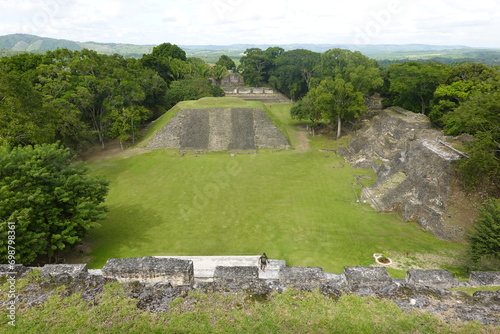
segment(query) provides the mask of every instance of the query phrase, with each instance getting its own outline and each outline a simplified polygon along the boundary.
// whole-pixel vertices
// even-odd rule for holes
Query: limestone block
[[[45,264],[41,271],[42,276],[47,276],[51,277],[56,276],[62,274],[67,274],[74,278],[80,278],[85,277],[88,273],[88,269],[86,264]]]
[[[252,92],[252,88],[238,88],[238,94],[251,94]]]
[[[411,269],[406,272],[406,279],[407,283],[411,284],[428,286],[438,288],[452,288],[458,286],[458,282],[449,271],[445,270],[431,270]]]
[[[473,271],[470,275],[470,279],[469,281],[470,285],[475,286],[500,286],[500,271]]]
[[[104,278],[113,278],[120,282],[125,282],[138,281],[150,283],[167,282],[174,286],[188,286],[192,284],[194,277],[193,262],[190,260],[185,260],[169,258],[145,257],[141,258],[109,259],[102,270]]]
[[[343,287],[346,283],[346,278],[344,274],[339,274],[325,273],[325,280],[329,285],[337,287]]]
[[[325,275],[321,267],[284,267],[280,269],[279,280],[285,285],[290,285],[303,290],[310,290],[319,288],[325,280]]]
[[[392,283],[392,279],[387,272],[386,268],[380,267],[367,267],[357,266],[355,267],[344,267],[344,273],[347,283],[350,287],[371,286],[390,284]]]
[[[253,88],[252,89],[252,93],[255,94],[264,94],[264,88],[262,87],[255,87]]]
[[[214,273],[214,282],[222,281],[229,282],[227,281],[236,282],[242,282],[255,279],[258,279],[258,267],[240,266],[217,266]]]
[[[34,268],[29,267],[25,267],[25,266],[21,264],[17,264],[13,265],[13,269],[10,264],[0,264],[0,277],[11,275],[16,275],[16,277],[21,277],[25,275],[28,272]]]

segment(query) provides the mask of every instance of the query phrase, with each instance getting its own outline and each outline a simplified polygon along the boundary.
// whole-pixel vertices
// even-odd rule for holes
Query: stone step
[[[284,260],[276,260],[270,259],[265,271],[259,270],[259,279],[279,279],[279,275],[280,271],[281,268],[286,267],[286,261]]]

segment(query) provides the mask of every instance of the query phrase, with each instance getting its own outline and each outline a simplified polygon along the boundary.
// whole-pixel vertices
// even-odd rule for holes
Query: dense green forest
[[[448,135],[469,134],[472,139],[463,149],[468,157],[462,160],[458,166],[465,187],[469,189],[483,188],[493,197],[497,197],[500,190],[500,67],[471,62],[447,64],[440,62],[402,62],[383,66],[360,52],[336,48],[322,53],[301,49],[285,51],[282,47],[250,48],[245,51],[237,66],[231,57],[223,54],[213,67],[201,59],[187,57],[186,52],[176,45],[163,43],[138,59],[98,53],[87,49],[79,50],[60,49],[39,54],[24,53],[0,59],[0,144],[8,145],[6,152],[18,145],[25,146],[40,144],[60,143],[75,152],[80,152],[89,146],[98,143],[104,147],[109,139],[119,139],[121,144],[135,142],[141,128],[181,101],[210,96],[223,96],[223,90],[208,79],[218,82],[227,75],[229,69],[238,71],[250,86],[271,86],[296,102],[291,109],[292,118],[310,121],[313,129],[322,122],[336,130],[337,138],[341,136],[344,124],[355,122],[366,110],[364,96],[379,92],[387,105],[396,105],[427,116]]]
[[[0,141],[15,145],[50,143],[58,141],[76,151],[80,151],[92,143],[99,142],[103,147],[108,139],[118,138],[122,142],[129,140],[134,142],[142,125],[156,118],[178,102],[187,99],[195,99],[207,96],[218,96],[222,94],[221,90],[209,84],[208,77],[224,76],[226,72],[225,68],[211,67],[199,59],[186,57],[185,52],[176,46],[164,44],[157,47],[149,54],[140,59],[125,58],[118,55],[103,55],[91,50],[73,51],[62,49],[41,54],[25,53],[9,57],[5,57],[0,60]],[[220,72],[214,73],[215,68]]]

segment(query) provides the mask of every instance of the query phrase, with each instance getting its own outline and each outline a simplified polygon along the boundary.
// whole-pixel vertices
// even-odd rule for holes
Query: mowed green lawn
[[[311,149],[307,152],[262,150],[257,154],[238,154],[232,158],[228,153],[192,154],[181,155],[175,150],[156,150],[130,158],[105,160],[91,164],[92,173],[106,176],[111,181],[110,192],[105,203],[109,209],[109,219],[102,222],[102,227],[93,230],[89,239],[92,247],[90,268],[101,268],[108,258],[135,257],[157,255],[253,255],[266,252],[271,259],[286,259],[289,266],[322,266],[326,272],[341,273],[344,266],[369,265],[373,263],[372,254],[378,252],[442,253],[463,248],[461,244],[444,242],[420,230],[416,224],[403,222],[396,215],[377,213],[366,204],[356,202],[361,190],[354,175],[375,176],[370,170],[352,169],[332,152],[321,152],[316,148],[336,144],[326,138],[315,138],[311,143]],[[298,139],[294,124],[289,118],[287,105],[272,105],[273,119],[282,122],[293,144]]]

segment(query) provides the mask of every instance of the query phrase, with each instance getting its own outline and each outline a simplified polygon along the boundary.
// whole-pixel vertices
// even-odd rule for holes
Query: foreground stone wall
[[[435,270],[409,269],[406,274],[406,278],[402,280],[391,278],[385,267],[345,267],[342,274],[325,273],[321,267],[297,267],[279,266],[279,275],[268,278],[259,278],[259,270],[257,265],[253,266],[217,266],[214,273],[212,282],[225,282],[238,283],[255,280],[270,281],[279,281],[282,286],[301,286],[310,289],[318,288],[326,282],[353,287],[365,287],[386,285],[396,282],[403,282],[409,285],[424,286],[443,289],[472,286],[500,286],[500,271],[471,271],[470,281],[458,281],[448,270]],[[42,276],[53,277],[63,274],[73,278],[84,278],[90,276],[101,276],[109,280],[114,280],[120,282],[130,282],[137,281],[145,283],[168,283],[174,286],[196,286],[196,278],[192,260],[164,257],[146,257],[136,258],[109,259],[101,270],[89,270],[86,264],[48,264],[40,268],[22,266],[17,264],[14,269],[5,264],[0,264],[0,276],[11,275],[24,278],[29,272],[39,268]],[[285,262],[282,260],[272,260],[278,262]]]
[[[102,276],[111,279],[115,279],[119,282],[127,282],[138,281],[150,283],[162,282],[171,284],[173,286],[190,286],[194,278],[192,261],[182,260],[167,258],[146,257],[146,258],[109,259],[102,270]]]
[[[84,301],[93,301],[103,290],[103,286],[108,282],[121,282],[126,285],[129,296],[138,300],[137,307],[155,312],[165,311],[175,298],[186,296],[189,290],[197,289],[207,293],[214,292],[242,292],[263,296],[273,291],[281,292],[291,288],[308,291],[318,290],[323,294],[334,299],[349,293],[391,300],[404,310],[416,309],[439,314],[446,319],[476,320],[485,324],[500,325],[500,291],[478,291],[471,296],[463,292],[446,290],[458,286],[500,286],[500,271],[486,272],[472,272],[469,281],[459,282],[447,270],[409,270],[405,279],[392,279],[384,267],[345,267],[342,274],[324,273],[321,267],[279,267],[278,277],[259,279],[259,269],[255,266],[218,266],[211,281],[204,280],[197,282],[193,269],[192,261],[179,259],[146,257],[148,258],[110,259],[102,270],[88,270],[85,264],[67,265],[47,265],[41,268],[42,283],[28,286],[17,294],[16,302],[31,307],[42,303],[63,284],[67,289],[67,293],[81,293]],[[33,268],[18,265],[12,274],[8,265],[0,265],[0,276],[21,278],[26,276]]]

